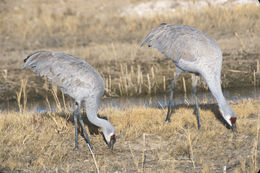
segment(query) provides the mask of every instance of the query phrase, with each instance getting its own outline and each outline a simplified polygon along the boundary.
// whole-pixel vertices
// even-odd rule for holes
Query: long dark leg
[[[196,90],[197,84],[199,77],[199,75],[195,75],[195,78],[193,82],[193,86],[192,91],[194,96],[195,102],[195,106],[197,118],[198,128],[199,130],[201,126],[200,121],[199,109],[198,104],[197,94]]]
[[[89,146],[92,151],[93,148],[88,135],[84,125],[84,123],[81,116],[80,111],[80,105],[78,105],[77,114],[76,113],[77,117],[78,121],[79,121],[81,126],[83,130],[84,135],[86,140],[89,145]]]
[[[92,150],[93,148],[88,135],[84,125],[84,123],[81,116],[80,111],[80,104],[78,103],[76,103],[76,108],[74,112],[74,115],[75,115],[76,115],[76,119],[80,122],[80,124],[83,130],[84,135],[86,140],[89,145],[90,149]],[[77,126],[75,122],[75,149],[78,149],[78,136],[77,134],[78,132],[76,128]],[[75,116],[74,117],[74,121],[75,120]]]
[[[77,103],[76,103],[74,112],[73,112],[75,127],[75,146],[74,150],[78,150],[79,149],[78,144],[78,122],[77,115],[78,107]]]
[[[78,114],[78,119],[80,123],[83,130],[83,132],[85,136],[85,138],[87,142],[88,143],[91,150],[93,149],[93,147],[88,136],[87,132],[85,128],[84,123],[80,114]]]
[[[168,122],[170,121],[171,110],[171,106],[173,101],[173,97],[174,87],[175,82],[180,74],[182,73],[182,70],[176,67],[176,74],[173,81],[171,83],[171,90],[169,99],[168,108],[167,116],[165,121]]]

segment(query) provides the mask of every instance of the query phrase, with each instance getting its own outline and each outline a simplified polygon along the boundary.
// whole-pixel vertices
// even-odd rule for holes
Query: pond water
[[[100,109],[111,108],[123,108],[125,109],[135,107],[154,107],[163,108],[167,106],[169,97],[168,95],[159,95],[155,96],[150,96],[130,97],[108,98],[104,98],[101,103]],[[227,89],[223,90],[224,95],[228,101],[232,101],[234,102],[238,101],[242,99],[251,98],[256,99],[260,99],[260,88],[239,88],[237,89]],[[194,105],[194,101],[192,93],[187,93],[186,95],[183,93],[174,93],[174,103],[177,105],[183,105],[181,104],[190,105]],[[32,103],[28,106],[31,111],[41,112],[48,111],[53,111],[57,110],[56,106],[53,102],[51,108],[49,108],[44,100],[42,101],[37,101]],[[209,91],[202,92],[197,93],[199,104],[209,104],[216,103],[215,99]],[[68,106],[71,111],[73,106],[72,100],[69,104],[66,100]]]
[[[122,108],[128,108],[141,106],[148,107],[163,107],[167,106],[169,98],[169,94],[167,95],[150,96],[134,97],[127,97],[113,98],[109,98],[103,99],[103,101],[101,105],[101,109],[109,107]],[[229,101],[233,101],[235,102],[239,100],[249,98],[260,99],[260,88],[255,88],[257,89],[251,88],[240,88],[238,89],[229,89],[223,90],[224,95],[227,100]],[[187,93],[186,95],[183,93],[174,93],[174,101],[176,105],[183,105],[181,104],[193,105],[194,103],[193,94],[191,93]],[[199,103],[216,103],[216,102],[210,91],[198,92],[197,94]]]
[[[130,97],[106,98],[102,100],[100,108],[101,110],[107,108],[117,108],[121,109],[122,108],[126,109],[134,107],[154,107],[163,108],[167,106],[169,98],[169,94],[165,95],[148,96]],[[237,89],[227,89],[223,90],[224,95],[227,100],[235,102],[247,98],[260,99],[260,88],[239,88]],[[50,109],[48,105],[44,99],[32,100],[28,97],[27,109],[34,112],[56,111],[57,109],[55,102],[50,100],[51,107]],[[194,105],[194,101],[193,94],[190,92],[185,95],[184,93],[179,93],[175,92],[174,97],[174,101],[175,105]],[[205,91],[203,92],[199,92],[197,93],[199,104],[211,104],[216,102],[210,91]],[[0,103],[0,112],[7,111],[14,111],[12,110],[18,111],[18,107],[16,101],[8,101]],[[68,109],[72,111],[73,109],[73,100],[66,100],[66,104]],[[61,100],[60,100],[62,107],[64,106]]]

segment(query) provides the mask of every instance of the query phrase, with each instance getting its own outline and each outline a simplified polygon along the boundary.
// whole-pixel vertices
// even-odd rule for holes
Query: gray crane
[[[150,32],[145,38],[141,44],[142,46],[147,44],[149,48],[150,47],[158,49],[162,54],[171,59],[176,66],[176,74],[171,84],[171,89],[166,120],[166,121],[170,121],[171,107],[173,100],[174,84],[179,75],[183,72],[189,72],[195,74],[195,78],[193,81],[192,91],[194,95],[195,101],[195,106],[198,124],[198,128],[200,128],[200,120],[197,96],[196,93],[196,88],[199,76],[200,75],[204,78],[211,92],[215,98],[217,102],[222,116],[229,126],[233,129],[236,127],[236,116],[234,112],[227,102],[223,95],[221,87],[222,54],[221,50],[215,41],[211,38],[201,31],[197,29],[190,26],[177,26],[171,25],[167,23],[161,23],[161,24],[153,28]]]
[[[115,135],[115,128],[108,120],[102,119],[97,116],[97,112],[100,104],[101,99],[104,93],[104,82],[101,76],[93,67],[83,60],[68,54],[48,51],[38,51],[28,56],[24,61],[25,63],[23,69],[30,69],[34,72],[41,76],[45,77],[50,81],[59,86],[64,93],[72,97],[75,101],[75,106],[73,114],[74,118],[75,128],[75,150],[79,150],[78,143],[78,121],[79,121],[84,133],[86,141],[87,141],[91,150],[93,149],[86,130],[80,113],[81,104],[84,100],[86,107],[86,111],[88,120],[93,124],[101,128],[103,132],[104,137],[109,148],[113,149],[114,144],[116,140]]]

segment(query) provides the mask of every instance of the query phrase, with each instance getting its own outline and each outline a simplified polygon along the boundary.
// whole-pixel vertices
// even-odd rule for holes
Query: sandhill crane
[[[141,44],[142,46],[147,44],[149,48],[150,47],[158,49],[162,54],[171,59],[176,66],[176,74],[171,84],[171,89],[166,120],[169,121],[171,112],[172,99],[173,99],[174,84],[179,75],[183,72],[189,72],[195,74],[195,79],[193,82],[193,86],[192,90],[194,95],[195,101],[195,106],[198,124],[198,128],[200,128],[200,120],[199,113],[198,102],[196,94],[196,88],[199,76],[200,75],[204,78],[211,92],[215,98],[218,104],[221,114],[224,119],[232,129],[236,127],[236,116],[233,110],[228,104],[225,99],[222,92],[221,85],[222,54],[221,50],[215,41],[211,38],[201,31],[197,29],[190,26],[176,26],[165,23],[163,23],[158,26],[152,29],[148,35],[145,38]]]
[[[75,101],[75,108],[73,113],[75,126],[75,149],[78,150],[78,131],[77,126],[79,121],[86,139],[91,150],[93,148],[90,141],[86,130],[80,113],[81,103],[85,101],[87,117],[90,122],[102,129],[106,142],[109,148],[113,149],[113,146],[116,140],[115,137],[115,129],[113,125],[108,121],[104,119],[99,118],[97,115],[98,108],[100,104],[101,99],[104,93],[104,83],[103,79],[99,73],[90,65],[85,61],[71,55],[62,53],[47,51],[38,51],[28,56],[24,61],[25,63],[23,69],[30,69],[34,72],[41,76],[47,77],[47,79],[60,87],[62,91],[72,97]]]

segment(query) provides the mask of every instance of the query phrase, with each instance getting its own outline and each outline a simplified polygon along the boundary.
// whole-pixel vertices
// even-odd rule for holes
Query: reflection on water
[[[128,108],[141,106],[144,107],[156,107],[163,108],[167,106],[169,95],[158,95],[156,96],[150,96],[130,97],[108,98],[103,99],[101,103],[100,109],[111,108],[111,107],[116,108]],[[260,88],[255,89],[253,88],[240,88],[238,89],[227,89],[223,91],[224,95],[228,101],[233,101],[235,102],[239,100],[249,98],[260,99]],[[41,113],[39,112],[54,111],[58,110],[55,103],[51,103],[52,106],[49,108],[44,100],[33,100],[27,104],[27,108],[31,111]],[[186,97],[183,93],[174,93],[174,103],[177,105],[184,104],[189,105],[193,105],[194,101],[192,93],[187,93]],[[197,93],[199,104],[208,104],[216,102],[212,95],[209,91],[199,92]],[[16,102],[9,103],[5,102],[0,104],[0,111],[18,110]],[[73,105],[73,101],[66,101],[68,109],[72,111]],[[27,100],[30,101],[30,99]]]
[[[104,99],[101,105],[101,109],[108,108],[106,107],[125,108],[130,108],[135,106],[156,107],[162,107],[162,108],[166,107],[168,103],[169,97],[168,95],[160,95],[158,96],[153,96],[131,97],[109,98]],[[257,89],[251,88],[242,89],[240,88],[238,89],[227,89],[223,91],[225,98],[229,101],[236,101],[247,98],[251,98],[260,99],[260,88]],[[193,94],[188,92],[186,96],[185,97],[184,93],[174,93],[174,102],[176,105],[185,104],[189,105],[189,104],[193,105],[194,103]],[[199,103],[216,103],[216,102],[210,91],[198,92],[197,94]]]

